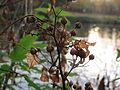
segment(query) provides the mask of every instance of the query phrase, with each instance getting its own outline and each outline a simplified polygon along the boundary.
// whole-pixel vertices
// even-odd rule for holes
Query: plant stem
[[[59,70],[60,70],[60,74],[62,79],[62,88],[63,90],[66,90],[66,87],[65,87],[65,78],[64,78],[64,75],[62,69],[60,60],[61,60],[60,53],[61,53],[60,51],[61,51],[59,46],[59,42],[56,40],[56,24],[57,24],[57,18],[61,11],[57,15],[53,6],[52,6],[53,12],[55,17],[55,20],[54,20],[54,33],[53,33],[53,36],[55,43],[57,47],[58,60],[59,60]],[[51,4],[52,5],[52,4]]]
[[[59,67],[61,78],[62,78],[62,82],[63,90],[66,90],[65,84],[65,80],[62,69],[60,61],[61,57],[60,58],[60,53],[59,46],[57,46],[58,57],[59,61]]]

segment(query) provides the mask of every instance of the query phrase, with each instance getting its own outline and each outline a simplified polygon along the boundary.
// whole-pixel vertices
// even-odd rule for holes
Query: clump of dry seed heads
[[[38,34],[36,34],[36,35],[40,36],[39,35],[43,37],[44,40],[48,42],[48,44],[46,48],[47,53],[50,58],[48,58],[43,54],[43,51],[38,48],[34,48],[32,47],[28,53],[27,52],[26,56],[28,60],[28,64],[29,68],[33,68],[32,67],[40,62],[41,62],[43,56],[44,57],[48,59],[45,61],[49,64],[47,66],[43,64],[42,72],[40,79],[40,80],[44,82],[48,82],[51,80],[53,83],[53,87],[56,88],[58,84],[56,84],[62,82],[64,88],[64,82],[67,82],[69,86],[76,90],[82,90],[82,88],[79,84],[77,80],[75,84],[72,81],[67,78],[73,69],[74,69],[80,66],[80,65],[84,65],[85,61],[86,58],[89,57],[89,61],[94,59],[94,55],[92,54],[90,54],[89,47],[89,46],[93,46],[97,43],[95,42],[91,43],[86,41],[87,40],[72,40],[72,37],[77,35],[77,31],[82,27],[82,24],[80,22],[76,22],[73,29],[71,30],[68,29],[67,26],[68,19],[64,16],[63,17],[59,17],[59,14],[55,12],[55,0],[51,0],[51,5],[52,5],[49,11],[49,17],[52,13],[55,15],[55,19],[54,23],[47,22],[43,20],[39,20],[37,17],[33,16],[27,17],[27,19],[26,19],[28,24],[31,23],[36,23],[35,26],[36,26],[38,30]],[[68,49],[71,49],[70,52],[71,55],[74,56],[71,61],[71,63],[70,70],[66,69],[68,62],[65,55],[68,53]],[[90,89],[85,89],[88,90],[93,90],[91,84],[92,83],[86,83],[85,86],[85,88],[92,88]],[[58,18],[61,18],[61,22],[60,20],[61,25],[57,25],[57,23],[56,23]],[[47,25],[47,26],[48,27],[44,28],[42,26],[45,22]],[[42,57],[38,57],[38,54],[41,54]],[[55,56],[54,53],[54,52],[57,52]],[[31,34],[34,35],[35,35],[35,34]],[[29,33],[31,33],[30,31]]]

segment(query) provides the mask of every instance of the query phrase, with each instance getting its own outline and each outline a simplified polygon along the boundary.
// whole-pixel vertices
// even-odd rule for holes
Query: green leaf
[[[33,15],[40,19],[45,19],[47,18],[43,15],[34,14],[36,15]]]
[[[68,76],[72,77],[75,76],[80,76],[76,73],[70,73]]]
[[[46,62],[46,60],[42,60],[37,64],[42,64]]]
[[[48,25],[49,24],[45,23],[43,25],[42,23],[42,28],[46,29],[46,28]]]
[[[68,84],[67,82],[65,85],[67,90],[71,90],[71,89]]]
[[[30,79],[28,76],[25,75],[23,76],[28,83],[28,85],[33,87],[37,90],[41,90],[40,87],[31,80]]]
[[[43,72],[36,67],[32,67],[33,70],[37,71],[37,73],[41,73]]]
[[[73,14],[67,11],[61,11],[60,16],[73,16]]]
[[[0,74],[3,73],[8,73],[7,70],[10,70],[11,67],[9,65],[5,64],[3,65],[1,65],[0,70]]]
[[[72,40],[77,40],[73,37],[71,37]]]
[[[27,50],[31,50],[29,49],[35,45],[33,44],[36,40],[38,37],[39,36],[26,35],[28,36],[26,36],[19,41],[16,46],[13,50],[9,55],[9,59],[10,57],[11,59],[16,61],[20,61],[24,59],[25,59],[26,56],[24,55],[29,51]]]
[[[0,50],[0,55],[6,56],[7,58],[7,53],[3,52]]]
[[[47,10],[49,9],[45,8],[36,8],[35,11],[37,11],[47,13]]]
[[[42,49],[48,45],[46,43],[42,43],[38,44],[39,43],[35,44],[34,43],[34,47],[36,47],[37,49],[37,47],[41,49]]]
[[[23,62],[20,64],[19,64],[21,67],[21,69],[30,73],[30,71],[27,64]]]
[[[117,55],[116,59],[118,59],[120,56],[120,50],[117,51]]]

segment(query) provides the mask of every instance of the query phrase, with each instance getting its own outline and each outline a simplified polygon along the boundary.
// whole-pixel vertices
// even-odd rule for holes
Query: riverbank
[[[80,21],[81,23],[85,23],[96,24],[120,24],[119,20],[118,22],[118,17],[120,16],[111,15],[107,15],[93,14],[81,13],[71,12],[72,14],[73,15],[68,17],[68,18],[71,22],[75,23],[73,22]]]

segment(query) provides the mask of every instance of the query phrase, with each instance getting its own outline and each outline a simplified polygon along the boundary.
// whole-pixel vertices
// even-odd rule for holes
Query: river
[[[88,81],[92,81],[93,85],[97,88],[96,83],[97,80],[96,79],[99,74],[100,80],[104,75],[107,79],[108,77],[110,82],[111,81],[115,79],[120,77],[120,62],[117,62],[116,60],[117,52],[117,48],[119,48],[120,42],[119,44],[119,39],[117,38],[118,34],[117,29],[119,28],[113,28],[115,27],[111,28],[107,27],[108,28],[104,27],[105,28],[95,25],[91,26],[90,27],[87,31],[84,32],[88,33],[82,36],[84,37],[80,37],[80,35],[77,36],[79,37],[73,37],[76,39],[81,39],[85,40],[84,39],[89,41],[90,42],[96,42],[96,45],[94,47],[90,47],[89,49],[92,55],[93,53],[95,57],[95,59],[90,61],[86,66],[87,67],[79,67],[73,70],[75,71],[72,72],[75,72],[79,74],[79,76],[75,78],[81,83],[84,83]],[[71,55],[69,54],[66,55],[68,59],[72,59]],[[119,79],[116,84],[117,85],[119,85]],[[86,62],[88,61],[88,58],[87,57]],[[78,34],[80,33],[79,31]]]

